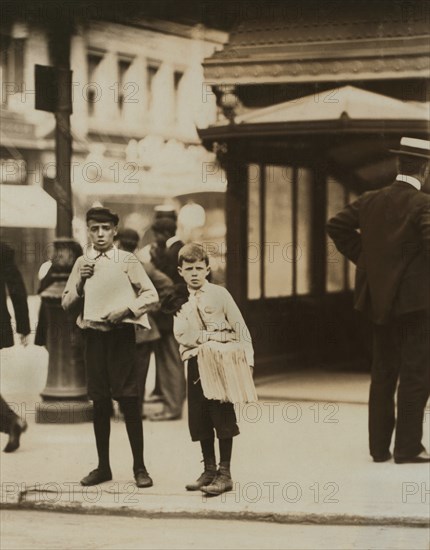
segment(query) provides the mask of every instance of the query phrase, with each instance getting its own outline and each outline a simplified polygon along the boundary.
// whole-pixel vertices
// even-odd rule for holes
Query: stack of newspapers
[[[130,281],[121,264],[113,260],[109,262],[95,262],[94,275],[86,281],[85,286],[84,319],[98,322],[103,321],[104,316],[115,310],[127,307],[134,302],[136,295]],[[124,319],[123,322],[130,322],[130,319]]]
[[[251,370],[247,362],[244,350],[241,344],[234,342],[222,343],[213,341],[209,341],[199,347],[198,356],[198,365],[200,378],[204,395],[208,399],[220,400],[222,402],[241,403],[256,402],[258,399],[252,377]]]

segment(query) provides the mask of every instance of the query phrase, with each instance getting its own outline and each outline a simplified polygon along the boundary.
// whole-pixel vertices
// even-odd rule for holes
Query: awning
[[[8,185],[2,184],[0,187],[0,226],[5,227],[49,228],[55,228],[57,221],[57,208],[56,201],[40,187],[35,185]]]
[[[345,86],[340,88],[336,88],[249,112],[235,118],[233,124],[221,123],[199,131],[199,135],[203,140],[224,139],[247,136],[288,135],[308,133],[347,132],[357,133],[388,132],[400,133],[412,130],[427,133],[429,128],[430,108],[429,103],[407,102],[351,86]]]

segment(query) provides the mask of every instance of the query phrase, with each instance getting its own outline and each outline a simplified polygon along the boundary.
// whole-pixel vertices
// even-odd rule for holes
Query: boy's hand
[[[94,264],[92,263],[93,264],[86,263],[81,267],[80,272],[80,279],[77,285],[77,289],[78,295],[82,296],[83,294],[85,284],[86,280],[93,276],[94,272]]]
[[[108,314],[103,316],[102,319],[107,322],[114,324],[120,323],[130,312],[131,311],[127,308],[123,309],[121,309],[113,311]]]
[[[81,279],[85,280],[93,276],[94,272],[94,264],[85,263],[81,268],[80,271],[80,275]]]
[[[226,332],[218,331],[219,332],[214,332],[209,334],[208,337],[209,340],[216,341],[222,343],[232,342],[237,341],[235,334],[230,332]]]

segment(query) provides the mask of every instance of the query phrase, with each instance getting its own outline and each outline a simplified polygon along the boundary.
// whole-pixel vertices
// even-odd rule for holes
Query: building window
[[[254,164],[248,166],[248,218],[247,222],[248,232],[247,263],[247,277],[248,299],[252,300],[261,298],[261,282],[260,278],[261,272],[261,231],[260,224],[261,220],[260,207],[260,173],[261,169],[259,165]]]
[[[153,111],[154,107],[154,100],[156,81],[156,77],[159,71],[161,63],[157,61],[150,60],[147,64],[147,72],[146,76],[147,86],[147,110],[150,115]]]
[[[296,261],[295,265],[296,269],[295,290],[296,294],[301,295],[311,294],[311,270],[312,214],[312,172],[304,168],[298,168],[296,174],[297,178],[296,183],[296,202],[295,206],[296,218],[295,227],[296,233],[295,237],[296,247]]]
[[[311,285],[310,261],[311,249],[311,175],[309,171],[299,167],[275,165],[248,165],[248,299],[273,298],[285,297],[310,293]]]
[[[96,102],[100,99],[100,86],[98,83],[98,79],[99,67],[103,58],[103,54],[99,53],[91,53],[87,55],[88,78],[88,82],[86,88],[86,100],[88,104],[88,112],[89,116],[94,116],[95,112],[95,106]]]
[[[175,70],[173,75],[174,79],[174,123],[178,123],[180,119],[181,101],[181,82],[184,75],[184,71]]]
[[[332,240],[327,237],[326,264],[326,292],[343,292],[352,289],[354,285],[355,271],[355,265],[339,252],[337,250]],[[356,199],[358,196],[349,190],[339,182],[330,176],[327,180],[327,220],[334,216],[348,204]]]
[[[7,105],[7,100],[10,95],[22,90],[24,78],[25,46],[26,38],[15,38],[2,34],[0,38],[1,80],[2,90],[2,103]]]
[[[131,66],[133,61],[132,59],[123,57],[118,60],[118,106],[120,114],[122,114],[124,109],[124,101],[126,97],[127,83],[127,73]]]
[[[293,184],[294,172],[292,166],[281,166],[267,165],[264,169],[264,236],[263,244],[264,270],[264,284],[263,288],[264,296],[270,298],[293,295],[293,262],[290,261],[293,243]]]

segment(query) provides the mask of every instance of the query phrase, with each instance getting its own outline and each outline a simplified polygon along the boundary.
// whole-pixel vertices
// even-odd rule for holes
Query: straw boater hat
[[[395,153],[399,155],[404,155],[422,158],[425,159],[430,160],[430,141],[416,138],[406,137],[402,137],[400,143],[400,149],[391,149],[390,152]]]
[[[177,213],[175,209],[171,206],[169,205],[158,205],[154,207],[154,215],[155,219],[166,218],[170,218],[174,220],[175,222],[177,219]]]

